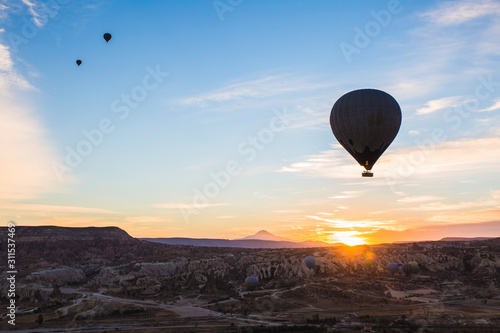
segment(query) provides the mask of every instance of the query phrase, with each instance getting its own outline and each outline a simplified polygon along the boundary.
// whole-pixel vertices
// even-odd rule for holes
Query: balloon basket
[[[369,171],[363,171],[362,173],[362,177],[373,177],[373,172]]]

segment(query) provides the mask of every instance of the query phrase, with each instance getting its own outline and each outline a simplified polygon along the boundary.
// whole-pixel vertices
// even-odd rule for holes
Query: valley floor
[[[40,311],[35,304],[24,303],[19,307],[16,322],[16,332],[221,332],[336,332],[347,332],[354,330],[397,332],[415,331],[438,332],[494,332],[500,330],[500,297],[481,299],[464,296],[459,287],[453,294],[446,289],[439,290],[425,286],[425,280],[416,275],[410,278],[395,276],[388,276],[368,284],[351,284],[347,277],[339,277],[311,281],[292,287],[242,291],[235,297],[222,294],[212,295],[193,294],[175,298],[165,302],[150,298],[140,299],[109,295],[105,290],[93,292],[77,288],[60,288],[61,293],[69,301]],[[44,318],[41,324],[35,322],[41,312]],[[9,329],[3,317],[2,330]],[[418,284],[418,288],[410,288]]]

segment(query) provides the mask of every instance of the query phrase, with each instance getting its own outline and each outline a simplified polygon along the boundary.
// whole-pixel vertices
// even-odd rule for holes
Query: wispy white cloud
[[[5,19],[8,15],[8,11],[9,7],[4,4],[0,4],[0,20]],[[0,32],[4,32],[4,29],[2,28],[0,28]]]
[[[455,216],[455,220],[446,221],[446,223],[434,223],[414,225],[401,230],[391,230],[381,229],[372,233],[367,236],[367,240],[378,243],[383,242],[392,242],[398,240],[414,241],[417,240],[438,240],[447,237],[466,237],[495,236],[500,235],[500,221],[498,221],[498,216],[500,210],[496,210],[496,218],[492,219],[490,218],[482,219],[483,215],[476,215],[475,217],[469,214],[466,218],[470,222],[456,223],[461,220],[459,216]],[[477,222],[479,221],[486,221],[484,222]]]
[[[162,204],[154,204],[152,205],[153,207],[169,209],[193,208],[197,209],[198,208],[207,208],[223,206],[229,206],[229,203],[202,203],[194,205],[189,205],[185,203],[166,203]]]
[[[455,203],[444,203],[441,201],[429,203],[422,204],[416,207],[410,208],[410,210],[419,211],[442,211],[465,210],[470,210],[479,208],[483,208],[483,209],[488,207],[493,208],[500,208],[500,190],[495,190],[490,192],[490,194],[488,197],[480,198],[475,201],[470,201]]]
[[[24,79],[24,77],[19,74],[15,71],[14,64],[8,47],[4,45],[0,44],[0,89],[4,90],[4,93],[5,94],[12,93],[5,90],[11,87],[14,87],[26,90],[30,90],[35,88],[31,84]]]
[[[427,58],[438,63],[440,67],[439,71],[443,76],[443,69],[447,68],[451,70],[447,84],[455,86],[459,81],[470,77],[470,82],[486,71],[491,72],[496,66],[496,60],[490,56],[498,56],[500,52],[497,41],[500,37],[500,3],[496,0],[463,0],[459,1],[448,1],[438,4],[434,9],[419,14],[424,24],[413,31],[424,38],[418,47],[427,54]],[[457,68],[456,61],[465,61],[473,66]],[[467,24],[474,21],[474,25]],[[440,52],[433,52],[436,48]]]
[[[314,83],[316,84],[307,83],[300,79],[292,77],[290,74],[284,74],[282,75],[271,75],[256,79],[248,80],[228,85],[209,92],[194,96],[182,98],[176,101],[181,104],[206,106],[209,103],[215,102],[216,103],[238,100],[244,98],[265,98],[292,92],[318,89],[327,87],[328,85]]]
[[[31,106],[24,104],[22,94],[27,90],[34,89],[21,75],[16,72],[15,65],[8,48],[0,43],[0,130],[2,134],[0,138],[0,156],[2,156],[2,163],[0,163],[0,200],[7,201],[34,198],[40,194],[49,192],[59,187],[57,179],[52,169],[52,161],[60,160],[47,137],[47,133],[42,124],[37,118]]]
[[[316,155],[312,155],[306,158],[305,162],[295,162],[288,166],[284,166],[276,172],[281,172],[304,173],[311,176],[321,178],[351,178],[358,177],[360,168],[351,156],[345,152],[343,147],[338,144],[331,144],[332,149],[325,151],[323,151]]]
[[[272,196],[258,192],[253,192],[252,194],[257,197],[261,198],[270,199],[276,199],[274,198],[276,197]]]
[[[417,207],[411,208],[408,210],[421,211],[441,211],[458,210],[475,208],[491,206],[493,202],[489,201],[485,202],[463,202],[452,204],[450,204],[439,202],[424,204]]]
[[[496,42],[500,37],[500,19],[499,2],[495,0],[469,0],[465,1],[448,1],[435,4],[432,9],[416,14],[416,23],[407,35],[407,42],[397,46],[406,51],[402,54],[398,52],[398,58],[391,63],[392,82],[387,90],[399,100],[407,100],[414,101],[418,98],[429,98],[429,96],[449,96],[456,93],[461,88],[471,86],[471,82],[476,82],[478,76],[496,71],[497,63],[494,57],[500,55],[500,48]],[[421,107],[420,114],[431,113],[436,110],[433,105]],[[478,24],[471,27],[464,24],[473,20]],[[412,109],[420,107],[411,105]],[[469,66],[463,66],[464,62]]]
[[[218,88],[211,91],[192,96],[170,99],[169,104],[179,107],[197,107],[198,112],[234,112],[240,110],[265,110],[269,112],[276,108],[281,112],[286,109],[287,119],[287,124],[285,131],[300,129],[313,129],[324,128],[328,126],[327,120],[331,107],[330,98],[334,85],[331,81],[326,81],[322,79],[305,77],[292,74],[266,75],[256,79],[247,79]],[[213,121],[213,117],[209,120],[204,121]]]
[[[302,210],[296,210],[290,209],[292,210],[275,210],[272,212],[279,214],[293,214],[303,212]]]
[[[456,107],[463,104],[467,102],[462,96],[455,96],[453,97],[447,97],[429,101],[426,103],[424,107],[417,109],[416,114],[419,115],[429,114],[437,111],[449,108]]]
[[[363,191],[343,191],[342,194],[340,194],[328,197],[331,199],[342,199],[359,197],[360,195]]]
[[[144,225],[145,224],[152,225],[150,224],[155,224],[171,222],[173,221],[169,218],[157,216],[133,216],[131,217],[126,217],[124,220],[129,223],[136,224]]]
[[[71,215],[73,216],[60,216],[50,217],[46,219],[39,220],[29,225],[49,225],[71,227],[90,227],[88,226],[102,227],[114,225],[108,221],[110,220],[99,217],[79,216]]]
[[[487,208],[485,209],[471,209],[464,211],[446,211],[440,212],[436,215],[426,218],[426,221],[442,224],[447,223],[462,224],[466,224],[468,223],[477,225],[477,231],[482,231],[479,223],[484,222],[492,221],[496,221],[495,223],[499,232],[495,235],[500,235],[500,222],[499,218],[500,214],[500,208],[492,209]]]
[[[4,98],[0,103],[0,131],[2,135],[0,139],[0,156],[2,156],[2,163],[0,163],[0,198],[7,200],[16,200],[33,198],[42,193],[46,193],[56,189],[59,185],[51,165],[53,161],[59,159],[46,137],[46,133],[39,121],[34,117],[32,112]]]
[[[470,177],[474,177],[478,171],[491,169],[491,165],[500,165],[500,137],[494,137],[462,139],[443,142],[421,147],[417,145],[401,149],[387,151],[377,163],[374,169],[375,173],[380,172],[380,176],[370,180],[366,184],[377,186],[388,186],[387,179],[397,181],[408,181],[415,178],[444,177],[455,177],[459,174]],[[296,162],[281,168],[276,172],[291,172],[315,178],[339,178],[343,179],[354,178],[359,178],[362,168],[339,144],[334,144],[330,150],[320,152],[319,154],[306,157],[303,162]]]
[[[449,177],[455,177],[459,175],[471,177],[476,177],[480,171],[485,171],[490,169],[492,165],[498,165],[500,162],[500,137],[473,138],[469,138],[446,141],[428,146],[415,146],[404,149],[390,151],[384,159],[380,161],[379,168],[387,171],[387,174],[400,179],[422,178],[431,179],[434,177],[441,177],[445,179]]]
[[[458,25],[480,18],[491,15],[500,15],[500,3],[495,0],[467,0],[465,1],[449,1],[441,3],[436,9],[421,14],[421,16],[433,23],[440,25]]]
[[[395,224],[394,222],[373,220],[358,221],[354,221],[338,219],[332,219],[315,216],[307,216],[308,218],[319,221],[326,222],[328,226],[334,228],[338,229],[365,228],[377,228],[388,227]]]
[[[4,209],[37,210],[52,209],[58,211],[62,209],[76,209],[74,208],[62,208],[55,206],[13,205],[12,201],[35,198],[42,193],[47,193],[57,189],[60,185],[52,169],[52,161],[60,160],[47,137],[47,132],[31,106],[24,102],[23,94],[35,88],[19,73],[10,51],[6,45],[0,44],[0,131],[2,135],[0,139],[0,156],[2,156],[2,163],[0,163],[0,196]],[[4,2],[1,6],[0,18],[4,20],[12,9],[10,5]],[[35,3],[24,1],[25,5],[29,7],[32,15],[35,10]],[[23,5],[13,3],[14,7]],[[4,33],[5,29],[1,29],[0,33]]]
[[[291,110],[290,111],[290,115],[288,119],[289,123],[286,128],[286,130],[292,130],[302,128],[323,128],[328,127],[328,121],[331,105],[322,104],[320,103],[313,107],[298,105]]]
[[[0,44],[0,70],[5,72],[6,71],[11,71],[13,67],[13,61],[12,61],[8,47],[5,46]]]
[[[204,104],[207,102],[219,102],[237,99],[243,97],[264,97],[288,91],[292,91],[291,87],[286,87],[281,84],[275,87],[273,83],[279,82],[280,76],[269,76],[263,78],[241,82],[217,89],[217,90],[192,97],[184,98],[178,101],[183,104]],[[264,87],[269,87],[269,85],[273,86],[273,89],[269,90],[264,89]]]
[[[0,6],[0,19],[7,19],[11,15],[16,15],[20,13],[26,17],[30,17],[30,19],[33,24],[30,28],[41,29],[46,25],[50,18],[52,18],[57,14],[60,9],[62,4],[57,1],[33,0],[25,0],[17,1],[3,0]]]
[[[14,204],[2,205],[1,209],[5,210],[28,211],[34,211],[52,213],[88,213],[111,214],[121,214],[115,211],[105,209],[97,208],[86,207],[72,206],[54,205],[34,204],[28,204],[12,203]]]
[[[397,202],[404,203],[415,203],[429,201],[433,201],[440,200],[444,199],[444,197],[428,195],[424,196],[411,196],[405,197],[401,199],[398,199]]]
[[[488,112],[493,111],[500,110],[500,100],[496,100],[494,104],[491,106],[490,107],[479,110],[476,112]]]
[[[34,0],[22,0],[23,3],[28,7],[28,11],[32,16],[32,20],[35,25],[39,28],[43,27],[46,22],[47,18],[46,14],[44,14],[44,9],[42,8],[46,6],[46,4]]]

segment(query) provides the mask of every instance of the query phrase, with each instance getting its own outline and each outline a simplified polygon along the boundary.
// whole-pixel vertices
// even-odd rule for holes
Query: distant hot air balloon
[[[398,264],[396,263],[389,263],[387,266],[387,268],[390,272],[392,274],[396,273],[398,270]]]
[[[400,107],[395,99],[387,93],[379,90],[371,89],[362,89],[349,92],[338,99],[335,103],[331,111],[330,120],[330,124],[334,135],[338,141],[354,158],[358,163],[366,169],[362,174],[363,177],[372,177],[373,173],[370,171],[375,163],[388,147],[396,136],[400,128],[402,116]]]
[[[109,33],[105,33],[103,36],[103,38],[107,41],[105,42],[109,42],[109,41],[112,37],[113,36]]]
[[[419,268],[419,266],[417,262],[415,261],[410,261],[409,263],[412,267],[413,268],[412,271],[414,273],[418,272]]]
[[[82,61],[78,59],[77,61],[76,59],[76,63],[79,67],[82,63]]]
[[[367,257],[364,261],[366,265],[370,266],[373,265],[373,259],[368,258]]]
[[[410,276],[411,275],[413,271],[413,267],[412,265],[408,263],[404,263],[402,266],[402,271],[408,276]]]
[[[253,290],[258,286],[259,282],[258,278],[254,276],[248,276],[245,281],[245,284],[249,290]]]
[[[400,274],[404,273],[403,272],[402,268],[403,264],[401,263],[397,263],[397,272]]]
[[[304,260],[305,265],[310,269],[312,269],[315,265],[315,258],[311,256],[307,256]]]

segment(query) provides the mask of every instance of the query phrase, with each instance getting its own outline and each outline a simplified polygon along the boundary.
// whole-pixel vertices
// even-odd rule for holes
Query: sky
[[[240,238],[263,229],[297,241],[316,240],[354,245],[399,241],[436,240],[445,237],[500,236],[500,80],[500,2],[495,0],[439,1],[340,1],[256,0],[138,1],[4,0],[0,2],[0,218],[21,225],[118,226],[134,237]],[[374,178],[361,178],[362,167],[340,146],[330,130],[329,115],[334,102],[346,92],[363,88],[376,88],[390,93],[401,105],[403,120],[397,137],[373,168]],[[102,35],[107,32],[114,36],[107,44]]]

